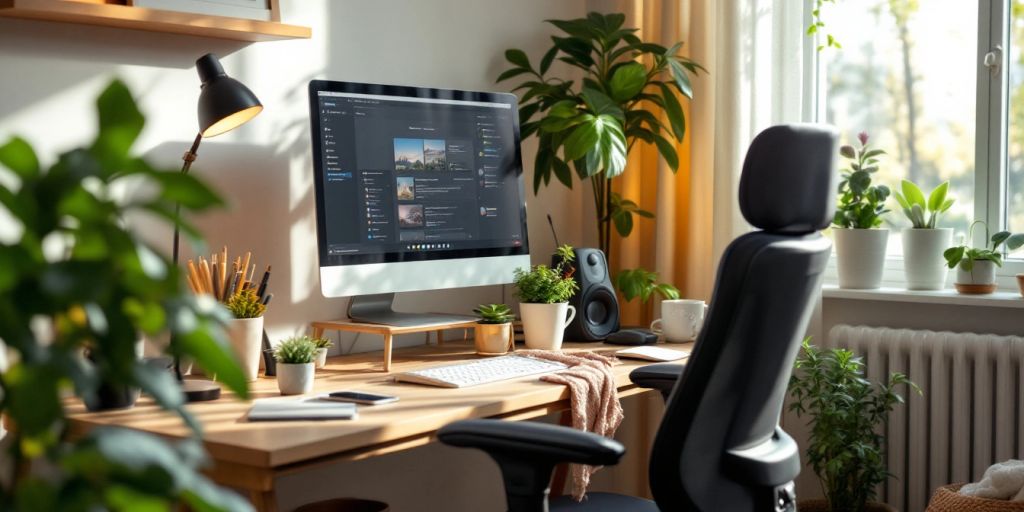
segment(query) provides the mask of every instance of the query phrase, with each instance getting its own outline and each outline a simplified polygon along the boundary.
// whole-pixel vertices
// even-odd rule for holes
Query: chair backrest
[[[758,230],[733,240],[722,256],[706,320],[684,371],[670,397],[651,453],[650,478],[652,494],[661,510],[725,510],[734,511],[771,510],[775,488],[792,482],[800,468],[798,448],[778,425],[793,364],[819,291],[831,244],[817,232],[831,222],[837,149],[837,133],[829,127],[810,125],[773,126],[759,134],[751,144],[744,163],[739,190],[739,204],[746,220]]]

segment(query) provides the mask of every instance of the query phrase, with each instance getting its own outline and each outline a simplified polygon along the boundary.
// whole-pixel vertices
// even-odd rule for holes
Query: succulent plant
[[[514,317],[509,307],[504,304],[491,304],[489,305],[481,305],[473,311],[479,315],[478,323],[485,324],[503,324],[511,322]]]
[[[287,338],[279,344],[274,351],[274,356],[277,363],[284,364],[306,364],[311,363],[315,360],[317,348],[317,344],[307,336]]]
[[[311,338],[307,337],[309,339],[313,342],[318,349],[325,348],[329,348],[333,346],[333,342],[329,339],[324,337],[315,338]]]
[[[266,309],[266,306],[260,302],[258,295],[252,289],[247,289],[231,297],[227,303],[227,307],[236,319],[243,319],[256,318],[262,316]]]

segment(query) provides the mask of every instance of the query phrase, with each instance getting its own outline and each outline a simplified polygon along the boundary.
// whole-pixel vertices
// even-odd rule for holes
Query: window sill
[[[840,289],[836,284],[825,284],[822,290],[822,298],[828,299],[866,300],[873,301],[904,302],[923,304],[937,304],[1024,309],[1024,298],[1018,292],[1000,291],[985,295],[962,295],[951,289],[932,291],[912,291],[891,287],[887,287],[871,290]]]

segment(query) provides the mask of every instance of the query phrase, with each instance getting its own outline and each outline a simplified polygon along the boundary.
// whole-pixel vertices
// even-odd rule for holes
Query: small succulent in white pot
[[[943,255],[944,249],[951,246],[953,229],[937,227],[939,216],[948,211],[955,199],[947,198],[949,182],[944,182],[937,187],[926,197],[917,185],[905,179],[901,184],[901,192],[895,192],[894,196],[906,217],[911,221],[913,227],[902,230],[904,272],[907,288],[911,290],[939,290],[944,288],[948,271]]]
[[[314,363],[316,356],[317,346],[308,336],[290,338],[283,341],[275,348],[275,353],[277,379],[280,392],[284,395],[306,394],[312,391],[315,367]]]
[[[328,349],[333,346],[333,342],[327,338],[323,337],[313,338],[311,340],[316,346],[316,352],[315,367],[318,369],[326,367]]]
[[[474,339],[475,347],[478,355],[502,355],[512,348],[514,342],[512,324],[514,317],[510,308],[504,304],[479,305],[474,311],[478,316]]]
[[[990,293],[995,290],[995,267],[1001,267],[1003,255],[999,247],[1005,245],[1007,252],[1011,252],[1024,245],[1024,233],[1014,234],[1008,231],[1001,231],[989,236],[987,224],[983,221],[975,221],[971,226],[966,240],[960,245],[948,248],[943,254],[949,268],[957,268],[957,289],[962,293]],[[985,226],[985,244],[981,249],[968,245],[973,238],[973,228],[979,224]]]

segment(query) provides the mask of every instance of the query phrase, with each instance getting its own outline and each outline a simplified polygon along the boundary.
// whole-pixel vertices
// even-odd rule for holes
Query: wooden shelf
[[[311,28],[274,22],[153,9],[121,5],[91,3],[69,0],[0,0],[0,16],[18,18],[83,24],[190,35],[251,42],[303,38],[311,38]]]

